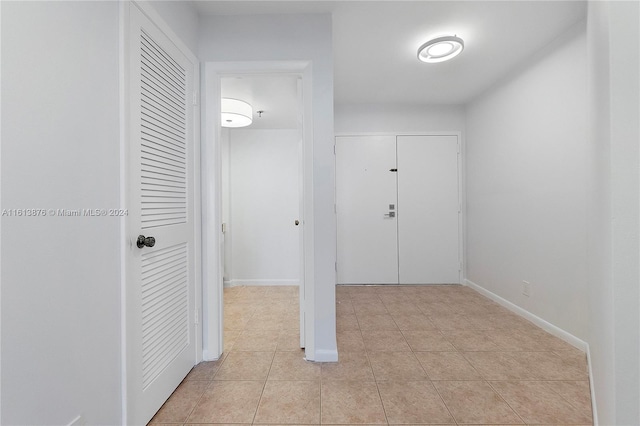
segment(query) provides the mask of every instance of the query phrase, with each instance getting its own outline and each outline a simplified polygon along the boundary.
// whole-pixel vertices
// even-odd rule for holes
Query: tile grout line
[[[528,425],[528,424],[523,418],[506,400],[493,386],[490,381],[486,380],[485,379],[485,383],[487,383],[496,395],[497,394],[513,412],[522,422],[523,424]]]

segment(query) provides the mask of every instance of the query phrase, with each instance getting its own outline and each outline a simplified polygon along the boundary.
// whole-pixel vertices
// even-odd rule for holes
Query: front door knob
[[[154,247],[155,243],[155,238],[153,237],[146,237],[143,235],[139,235],[137,241],[137,247],[141,249],[146,246],[147,247]]]

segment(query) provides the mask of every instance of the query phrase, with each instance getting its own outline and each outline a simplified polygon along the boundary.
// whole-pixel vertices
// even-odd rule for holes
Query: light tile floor
[[[299,349],[298,296],[296,287],[240,287],[225,289],[225,350],[221,360],[197,365],[155,416],[151,423],[183,425],[216,423],[221,424],[479,424],[592,425],[589,382],[585,354],[466,287],[460,286],[338,286],[336,293],[338,363],[313,363],[304,361],[304,352]]]

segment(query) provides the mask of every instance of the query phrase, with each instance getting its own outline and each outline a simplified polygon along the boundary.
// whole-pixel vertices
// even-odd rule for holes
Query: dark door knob
[[[295,220],[295,222],[294,222],[297,227],[299,224],[299,220]]]
[[[146,237],[143,235],[139,235],[137,241],[137,247],[141,249],[146,246],[147,247],[153,247],[155,244],[155,238],[153,237]]]

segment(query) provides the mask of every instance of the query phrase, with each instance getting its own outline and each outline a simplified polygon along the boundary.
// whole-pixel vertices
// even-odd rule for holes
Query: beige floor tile
[[[460,424],[522,424],[523,422],[518,416],[500,396],[492,389],[490,385],[483,381],[438,381],[433,383],[456,421]]]
[[[566,365],[570,365],[571,367],[581,371],[588,376],[588,365],[586,355],[585,353],[577,350],[568,350],[566,351],[554,351],[555,354],[561,358]]]
[[[258,408],[255,420],[256,423],[305,424],[319,424],[320,420],[320,382],[298,381],[268,381],[265,386]]]
[[[190,381],[195,380],[201,380],[208,381],[213,380],[213,378],[222,364],[223,359],[215,361],[205,361],[201,362],[192,369],[184,380]]]
[[[323,363],[321,366],[321,376],[322,380],[336,380],[359,381],[373,381],[374,377],[367,353],[363,351],[357,352],[353,352],[339,351],[339,361],[335,363]]]
[[[155,415],[150,423],[169,423],[176,422],[181,423],[187,420],[188,416],[211,383],[207,381],[185,381],[178,387]]]
[[[283,320],[283,315],[280,313],[268,313],[266,314],[254,314],[250,320],[245,324],[244,328],[248,330],[279,330],[282,328]]]
[[[409,313],[393,314],[392,312],[392,316],[396,324],[400,330],[416,331],[419,330],[436,330],[436,328],[426,315],[419,313]]]
[[[387,418],[390,424],[427,424],[431,423],[448,424],[456,423],[433,385],[428,381],[406,381],[402,382],[394,381],[388,381],[384,382],[378,382],[378,388],[380,393]]]
[[[453,314],[449,315],[436,314],[434,315],[428,315],[433,324],[439,329],[444,330],[458,329],[461,330],[468,330],[477,329],[477,326],[465,316]]]
[[[345,331],[336,331],[338,352],[344,351],[349,352],[353,352],[364,351],[365,347],[361,331],[359,330],[349,330]]]
[[[418,302],[417,305],[421,312],[429,316],[433,315],[446,316],[454,315],[453,309],[449,304],[442,302]]]
[[[549,387],[545,382],[525,381],[515,382],[492,382],[491,385],[527,424],[583,424],[591,422],[590,411],[584,412],[568,403]]]
[[[378,301],[363,301],[365,302],[357,301],[352,301],[352,302],[356,315],[374,315],[387,314],[388,312],[384,304],[378,299]]]
[[[213,380],[266,380],[274,356],[274,352],[231,352],[225,359]]]
[[[337,315],[348,314],[355,314],[355,310],[354,309],[351,301],[349,300],[345,300],[343,301],[337,301],[336,304],[336,313]]]
[[[383,302],[387,311],[393,315],[398,315],[421,314],[422,312],[415,303],[410,300],[403,302]]]
[[[479,380],[483,378],[480,375],[459,352],[417,352],[415,355],[431,380]]]
[[[304,352],[299,352],[276,352],[268,377],[268,381],[277,380],[320,380],[320,374],[321,364],[304,360]]]
[[[387,380],[399,381],[418,380],[428,380],[427,375],[415,356],[412,352],[369,352],[369,358],[376,381]]]
[[[279,351],[292,351],[297,352],[301,351],[300,344],[300,335],[299,331],[295,330],[282,330],[279,335],[278,338],[276,350]]]
[[[198,423],[250,423],[253,421],[263,388],[263,382],[249,381],[229,381],[227,382],[213,382],[204,394],[189,417],[187,422]]]
[[[378,315],[356,315],[359,324],[360,330],[399,330],[394,320],[390,314],[380,314]]]
[[[275,351],[280,334],[280,330],[244,330],[236,339],[232,349],[234,351],[250,351],[254,352],[259,351]]]
[[[493,341],[487,331],[477,330],[441,330],[446,339],[450,342],[460,351],[499,351],[500,349],[498,345]]]
[[[239,313],[241,314],[229,315],[225,315],[223,323],[224,330],[243,330],[248,322],[249,322],[253,314],[245,314]]]
[[[323,381],[321,397],[322,399],[321,416],[321,423],[326,424],[386,424],[386,418],[376,383],[372,382],[356,381]]]
[[[401,331],[397,330],[363,330],[362,335],[365,347],[367,351],[389,351],[394,352],[407,351],[411,350],[404,337]]]
[[[300,325],[300,317],[299,312],[288,312],[282,315],[281,329],[286,330],[294,330],[299,331]]]
[[[455,351],[454,347],[443,335],[439,330],[408,330],[402,332],[407,342],[413,351]]]
[[[234,344],[237,338],[239,337],[242,332],[242,330],[229,330],[225,329],[224,331],[223,340],[223,346],[224,344],[223,350],[226,354],[227,353],[232,350]]]
[[[569,360],[564,359],[552,352],[517,352],[513,354],[519,362],[533,372],[536,378],[542,380],[587,380],[588,376],[587,372],[583,371],[581,367],[575,365]]]
[[[359,330],[360,328],[355,314],[343,314],[337,316],[336,321],[336,331]]]
[[[535,371],[530,368],[531,366],[520,357],[518,352],[464,352],[463,355],[485,380],[534,380],[538,378]]]
[[[547,387],[548,387],[560,395],[572,405],[577,408],[582,412],[591,416],[592,411],[590,387],[589,382],[585,380],[586,381],[552,381],[546,382]]]

